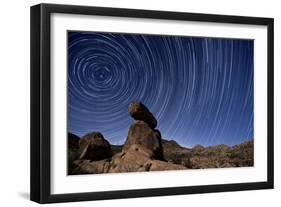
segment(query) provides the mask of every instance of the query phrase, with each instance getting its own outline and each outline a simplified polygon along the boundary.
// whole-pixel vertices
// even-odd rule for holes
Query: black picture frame
[[[30,158],[31,162],[30,187],[30,199],[35,202],[42,203],[65,202],[110,199],[131,198],[138,197],[204,193],[231,191],[251,190],[260,189],[271,189],[274,185],[274,153],[273,149],[274,113],[274,81],[273,60],[274,28],[274,19],[268,18],[220,15],[192,13],[171,12],[163,11],[142,10],[96,7],[47,4],[40,4],[31,7],[31,34],[30,38],[31,46],[31,121],[31,147]],[[51,29],[50,24],[50,15],[53,13],[60,13],[75,14],[141,18],[188,21],[200,22],[219,23],[245,24],[252,25],[262,25],[267,26],[267,41],[268,45],[267,52],[267,69],[268,79],[267,90],[268,94],[267,101],[268,106],[267,111],[268,112],[267,123],[268,130],[267,135],[267,181],[263,182],[255,182],[232,184],[224,184],[199,186],[177,187],[145,189],[97,192],[76,193],[72,194],[51,194],[50,191],[50,149],[51,145],[50,140],[51,119],[50,108],[51,93],[50,86],[50,81],[51,77],[50,70],[50,33]]]

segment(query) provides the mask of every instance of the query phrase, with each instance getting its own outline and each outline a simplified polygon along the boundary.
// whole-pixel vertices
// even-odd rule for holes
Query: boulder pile
[[[171,163],[164,160],[162,143],[160,130],[155,129],[157,126],[157,120],[142,102],[134,102],[129,105],[129,115],[133,118],[133,122],[129,128],[126,140],[120,152],[118,152],[113,155],[110,143],[106,140],[100,132],[93,132],[86,135],[79,140],[78,155],[76,160],[70,165],[69,174],[81,174],[104,173],[136,172],[149,171],[175,170],[186,169],[186,166]]]

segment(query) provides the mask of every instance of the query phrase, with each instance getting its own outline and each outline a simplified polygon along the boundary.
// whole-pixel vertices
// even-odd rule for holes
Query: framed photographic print
[[[77,201],[202,193],[273,188],[273,19],[269,18],[234,16],[125,9],[63,5],[41,4],[31,7],[31,200],[42,203]]]

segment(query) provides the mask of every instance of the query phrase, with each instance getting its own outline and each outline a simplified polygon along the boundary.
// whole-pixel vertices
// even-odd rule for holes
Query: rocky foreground
[[[173,140],[169,140],[162,139],[160,131],[156,129],[157,125],[157,121],[151,112],[140,102],[134,102],[129,105],[129,113],[134,120],[128,131],[128,135],[124,145],[111,145],[100,132],[93,132],[86,135],[81,138],[71,133],[68,134],[68,174],[72,175],[79,174],[113,173],[128,172],[158,171],[167,170],[201,169],[208,168],[239,167],[253,166],[253,141],[246,141],[238,145],[231,147],[224,145],[218,145],[209,147],[205,147],[198,145],[192,148],[186,148],[181,146]]]

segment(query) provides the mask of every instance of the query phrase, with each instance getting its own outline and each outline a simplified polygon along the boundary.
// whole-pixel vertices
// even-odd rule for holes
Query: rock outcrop
[[[132,145],[138,145],[142,146],[142,148],[150,153],[151,153],[151,157],[155,159],[163,159],[163,153],[161,140],[161,136],[159,132],[153,129],[146,123],[144,121],[136,120],[130,127],[129,129],[127,138],[123,147],[123,151],[127,151]]]
[[[154,155],[152,151],[146,148],[141,145],[136,144],[132,144],[130,148],[120,153],[115,155],[112,160],[112,166],[109,170],[108,172],[112,173],[121,172],[133,172],[152,171],[171,170],[175,170],[186,169],[186,167],[181,165],[174,164],[166,161],[155,159],[154,160]]]
[[[109,169],[110,165],[110,161],[106,159],[102,160],[93,161],[89,160],[75,160],[73,164],[74,167],[73,168],[71,172],[72,175],[87,174],[96,174],[107,173]]]
[[[233,167],[253,166],[253,140],[244,142],[240,144],[230,147],[226,145],[218,145],[209,147],[205,147],[201,145],[197,145],[192,148],[187,148],[180,146],[175,140],[166,140],[162,139],[160,131],[156,129],[157,121],[151,112],[141,102],[133,102],[129,107],[129,113],[134,120],[129,128],[127,137],[124,145],[111,145],[100,132],[93,132],[85,135],[81,139],[75,135],[70,133],[68,135],[68,174],[87,174],[110,173],[138,172],[151,171],[176,170]]]
[[[164,160],[153,159],[153,153],[140,145],[134,143],[126,152],[122,151],[122,145],[116,146],[112,144],[112,148],[116,148],[113,156],[105,159],[92,161],[87,159],[75,160],[70,166],[69,174],[86,174],[109,173],[133,172],[171,170],[194,169],[219,168],[236,167],[246,167],[253,166],[253,141],[246,141],[240,144],[231,147],[224,145],[219,145],[208,147],[200,146],[200,150],[198,150],[198,146],[193,148],[186,148],[181,146],[173,140],[167,141],[169,140],[162,139],[162,143]]]
[[[113,173],[136,172],[152,171],[173,170],[179,170],[186,169],[186,167],[168,162],[165,161],[152,159],[152,155],[149,150],[145,149],[141,145],[133,144],[126,152],[122,152],[118,153],[111,158],[113,159],[105,159],[96,161],[84,160],[78,160],[74,161],[74,169],[72,170],[72,174],[90,174],[109,173]]]
[[[110,157],[112,154],[110,143],[106,140],[100,132],[93,132],[86,135],[79,140],[79,159],[99,160]]]
[[[73,167],[70,174],[86,174],[99,173],[136,172],[149,171],[172,170],[186,169],[185,166],[169,162],[163,159],[163,152],[161,134],[159,130],[155,129],[157,125],[157,121],[151,112],[140,102],[134,102],[129,105],[129,113],[134,120],[128,131],[128,135],[124,145],[122,146],[112,146],[111,149],[109,142],[105,139],[101,133],[97,132],[89,133],[80,139],[78,152],[79,156],[77,160],[73,161]]]
[[[205,147],[201,145],[197,145],[192,148],[188,148],[182,147],[172,140],[171,141],[163,140],[162,141],[164,155],[164,159],[168,161],[176,164],[180,164],[190,169],[197,169],[216,168],[239,167],[248,167],[253,166],[254,162],[254,156],[253,152],[254,148],[254,144],[253,140],[243,142],[239,144],[232,147],[222,144],[213,146]]]
[[[128,135],[122,150],[124,152],[128,151],[132,145],[138,145],[145,151],[151,155],[151,159],[156,159],[163,160],[163,151],[161,139],[161,134],[159,130],[155,129],[157,125],[157,121],[153,114],[149,111],[145,105],[140,102],[132,102],[128,108],[129,113],[134,120],[128,131]]]
[[[191,168],[190,163],[191,153],[190,149],[185,148],[180,146],[176,141],[172,140],[169,141],[167,140],[162,139],[163,153],[164,159],[172,163],[182,165],[188,168]]]

